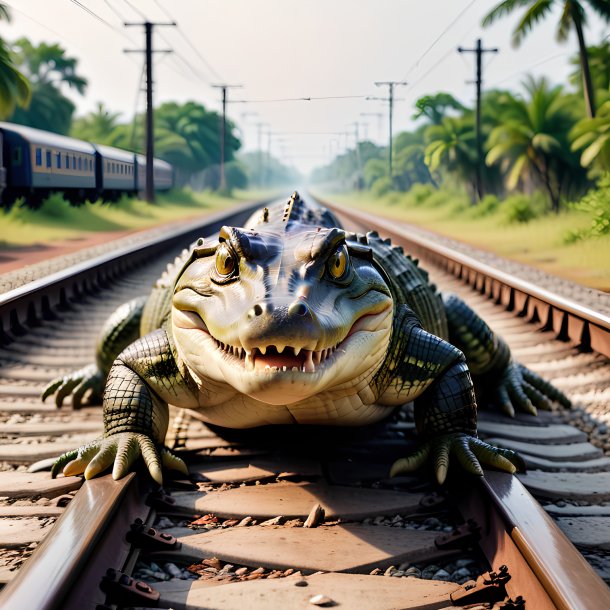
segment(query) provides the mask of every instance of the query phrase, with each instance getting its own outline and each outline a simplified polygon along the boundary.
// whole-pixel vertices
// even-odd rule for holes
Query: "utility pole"
[[[264,186],[264,164],[262,146],[262,128],[265,126],[269,127],[269,124],[265,122],[256,123],[257,128],[258,140],[257,146],[258,150],[258,178],[259,186],[262,187]]]
[[[381,124],[383,116],[383,114],[378,112],[373,113],[363,112],[359,114],[364,117],[364,116],[377,117],[377,136],[379,141],[381,141],[381,128],[382,130]],[[366,140],[366,135],[365,138]]]
[[[226,132],[226,115],[227,93],[227,89],[232,88],[238,88],[242,85],[215,84],[211,87],[222,89],[222,112],[221,127],[220,150],[220,189],[226,189],[225,162]]]
[[[374,83],[377,86],[388,86],[389,96],[388,94],[389,116],[389,156],[388,154],[389,176],[392,180],[393,172],[393,146],[392,142],[393,116],[394,90],[394,86],[406,86],[408,82],[402,81],[379,81]]]
[[[359,122],[355,122],[350,126],[354,126],[355,144],[355,149],[357,165],[357,190],[361,190],[362,172],[362,167],[360,150],[359,143]]]
[[[460,47],[457,49],[459,53],[471,52],[476,54],[476,78],[475,82],[476,88],[476,145],[477,153],[476,176],[476,184],[477,194],[479,201],[483,198],[482,166],[483,160],[481,120],[481,98],[482,76],[482,54],[488,52],[495,53],[499,52],[497,48],[491,48],[487,49],[483,48],[481,39],[477,39],[475,49],[468,49]]]
[[[155,199],[153,163],[154,155],[154,128],[153,105],[153,75],[152,54],[161,52],[166,53],[173,52],[169,49],[157,50],[153,50],[152,43],[153,28],[157,26],[177,26],[176,22],[150,22],[149,21],[136,23],[130,22],[123,23],[125,27],[138,26],[143,26],[145,30],[145,50],[125,50],[126,53],[135,52],[144,52],[146,61],[146,171],[145,198],[149,203],[153,203]]]

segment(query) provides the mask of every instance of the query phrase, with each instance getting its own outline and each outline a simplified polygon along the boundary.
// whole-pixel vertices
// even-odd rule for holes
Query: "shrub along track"
[[[480,436],[521,451],[531,471],[518,477],[490,472],[482,483],[451,477],[446,489],[438,490],[428,476],[387,478],[388,466],[415,442],[412,412],[408,406],[378,430],[375,438],[316,439],[315,444],[296,439],[242,446],[218,438],[193,417],[178,418],[169,438],[189,461],[191,480],[171,480],[165,486],[171,498],[152,488],[147,476],[132,475],[117,483],[105,477],[82,484],[80,477],[50,479],[47,471],[29,472],[23,467],[48,459],[97,435],[102,427],[99,407],[59,411],[38,401],[40,389],[48,379],[90,361],[97,326],[117,304],[144,291],[176,251],[195,237],[184,235],[167,244],[94,265],[94,271],[83,267],[3,296],[3,346],[0,351],[0,408],[4,438],[0,453],[7,472],[0,473],[0,558],[5,566],[0,577],[9,584],[0,596],[0,601],[13,608],[88,608],[120,602],[123,606],[179,608],[291,608],[340,605],[347,608],[441,608],[470,605],[539,609],[610,607],[609,589],[560,531],[557,523],[581,549],[603,576],[608,577],[604,547],[609,546],[610,459],[603,455],[605,434],[585,412],[577,411],[583,431],[563,423],[561,412],[509,420],[492,412],[481,412]],[[576,346],[584,338],[585,347],[604,345],[604,333],[591,328],[575,341],[557,341],[553,331],[540,332],[427,262],[426,266],[442,289],[458,292],[507,339],[518,359],[552,380],[573,398],[603,394],[610,370],[606,357],[597,352],[581,353]],[[373,229],[377,219],[349,218],[350,227]],[[149,582],[152,589],[119,576],[119,571]],[[242,222],[228,217],[202,232],[211,233],[220,225]],[[522,309],[523,299],[513,291],[512,302]],[[473,588],[469,581],[490,570]],[[527,490],[545,503],[546,513]],[[15,570],[36,546],[32,558]],[[576,326],[559,322],[560,339],[562,329]],[[587,442],[587,431],[598,446]]]

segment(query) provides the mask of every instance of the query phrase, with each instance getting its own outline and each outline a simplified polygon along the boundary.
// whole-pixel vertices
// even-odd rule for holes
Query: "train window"
[[[79,157],[78,160],[78,169],[81,170],[82,170],[82,157]]]
[[[52,164],[52,155],[50,150],[47,150],[46,153],[46,166],[47,168],[51,168]]]
[[[56,155],[56,168],[60,169],[61,167],[61,153],[57,152]],[[66,155],[66,159],[67,161],[67,157]]]
[[[37,147],[35,153],[35,158],[36,166],[42,166],[42,151],[41,147]]]
[[[68,169],[70,168],[70,159],[68,154],[65,154],[65,168]]]

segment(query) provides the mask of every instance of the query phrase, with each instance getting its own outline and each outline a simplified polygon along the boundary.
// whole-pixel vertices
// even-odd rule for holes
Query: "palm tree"
[[[529,187],[539,183],[546,189],[553,210],[558,211],[562,191],[571,181],[575,182],[582,177],[582,172],[570,148],[567,134],[576,122],[570,97],[563,95],[561,86],[551,87],[545,79],[535,80],[531,78],[524,85],[530,99],[513,96],[502,105],[504,109],[498,125],[491,131],[487,144],[488,150],[486,161],[487,165],[499,164],[507,177],[507,187],[512,190],[521,184]]]
[[[102,102],[98,102],[96,111],[90,113],[84,117],[78,118],[74,121],[71,130],[71,135],[77,138],[102,144],[114,144],[114,131],[118,125],[118,120],[121,114],[108,111]]]
[[[14,43],[16,61],[30,80],[32,91],[31,103],[27,110],[17,109],[11,118],[15,122],[65,134],[69,131],[75,106],[62,92],[66,86],[84,94],[88,82],[76,73],[77,60],[66,56],[66,52],[60,45],[43,43],[35,46],[24,37]]]
[[[17,105],[25,107],[30,103],[30,86],[26,77],[15,67],[14,62],[9,49],[4,40],[0,39],[0,118],[4,119],[11,115]],[[5,20],[10,21],[10,14],[6,5],[0,3],[0,20]]]
[[[537,22],[547,16],[557,6],[561,5],[562,9],[557,29],[557,39],[561,42],[565,41],[573,25],[577,35],[584,88],[585,103],[589,117],[595,117],[594,91],[591,78],[589,63],[583,28],[586,23],[586,11],[594,12],[607,21],[610,20],[610,1],[602,0],[504,0],[483,19],[483,26],[491,24],[499,17],[509,14],[519,8],[526,8],[525,12],[513,34],[513,42],[517,47],[522,40],[535,26]]]
[[[610,42],[603,42],[598,45],[588,46],[587,52],[592,83],[597,96],[600,91],[608,91],[610,88]],[[583,87],[583,79],[581,78],[580,59],[579,54],[570,58],[570,63],[575,66],[575,70],[569,76],[570,82],[578,87],[581,92]]]
[[[473,120],[471,116],[466,115],[458,118],[444,117],[438,125],[430,125],[425,132],[425,137],[427,144],[424,153],[424,161],[432,174],[443,167],[451,174],[455,175],[470,185],[472,194],[476,193],[476,167],[477,163],[476,140]]]
[[[606,99],[599,107],[596,117],[583,119],[577,123],[570,133],[572,140],[572,150],[582,150],[580,161],[582,166],[608,172],[610,172],[610,93],[606,93]]]

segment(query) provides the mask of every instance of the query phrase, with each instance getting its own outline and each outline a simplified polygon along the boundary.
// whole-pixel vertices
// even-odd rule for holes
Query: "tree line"
[[[482,98],[482,133],[484,141],[484,159],[483,180],[485,192],[502,197],[511,192],[531,193],[543,191],[550,209],[558,211],[564,203],[579,197],[605,176],[610,170],[610,45],[607,38],[598,45],[585,46],[583,27],[589,15],[610,21],[610,4],[605,0],[504,0],[488,14],[482,23],[487,24],[516,10],[523,10],[512,41],[517,44],[558,5],[561,10],[557,30],[558,40],[565,40],[569,31],[575,30],[580,50],[571,60],[573,70],[567,86],[554,85],[544,78],[526,77],[519,90],[498,89],[487,91]],[[338,181],[351,188],[368,188],[381,195],[393,190],[408,191],[416,184],[444,184],[465,186],[474,204],[477,200],[475,180],[478,159],[476,141],[474,109],[463,104],[448,92],[424,96],[417,101],[413,118],[418,126],[414,130],[398,134],[393,141],[393,176],[388,176],[387,149],[364,141],[314,172],[313,177],[317,182]],[[360,173],[358,157],[366,160]]]
[[[122,120],[120,113],[113,112],[100,101],[95,110],[83,116],[75,116],[76,106],[66,94],[70,90],[81,95],[86,93],[88,80],[78,72],[78,59],[69,56],[59,43],[43,43],[36,45],[22,37],[10,43],[0,38],[0,119],[66,135],[95,143],[108,145],[140,153],[145,152],[145,114],[140,112],[130,120]],[[196,189],[218,189],[220,185],[220,129],[221,115],[194,100],[184,103],[166,102],[154,109],[155,155],[174,165],[177,185],[182,186],[188,185]],[[227,120],[224,154],[226,180],[228,188],[245,188],[250,184],[266,187],[295,180],[295,171],[275,159],[267,158],[263,164],[251,154],[237,156],[241,143],[237,127],[233,121]],[[10,20],[10,14],[6,6],[0,4],[0,19]]]

